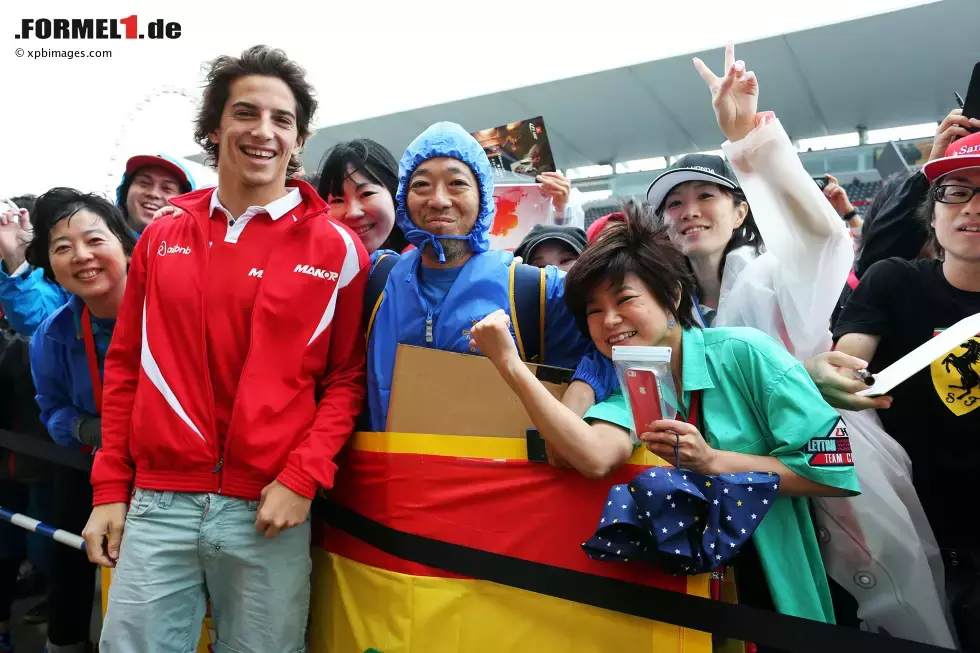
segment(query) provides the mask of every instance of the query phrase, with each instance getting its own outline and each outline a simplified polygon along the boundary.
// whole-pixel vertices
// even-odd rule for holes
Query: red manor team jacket
[[[222,274],[222,270],[209,270],[209,202],[214,188],[193,192],[173,201],[186,213],[157,220],[144,231],[133,254],[127,288],[106,360],[102,420],[103,448],[96,454],[92,474],[94,505],[128,501],[133,486],[162,491],[219,493],[250,500],[259,499],[262,489],[274,480],[307,497],[313,497],[319,486],[331,487],[336,469],[333,459],[353,430],[364,399],[364,339],[360,321],[370,259],[354,233],[326,217],[326,205],[307,184],[298,181],[302,203],[280,219],[296,221],[278,240],[257,279],[259,285],[252,313],[250,343],[226,435],[221,439],[216,428],[206,346],[205,303],[208,274]]]

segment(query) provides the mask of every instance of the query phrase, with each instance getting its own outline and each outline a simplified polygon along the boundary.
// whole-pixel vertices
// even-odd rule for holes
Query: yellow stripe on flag
[[[427,577],[397,573],[366,565],[320,550],[313,550],[313,589],[308,643],[310,653],[358,653],[371,649],[386,653],[539,653],[546,650],[567,653],[604,653],[612,650],[633,653],[711,653],[711,635],[480,580]],[[688,593],[707,597],[708,575],[689,578]]]
[[[526,440],[520,438],[381,432],[356,432],[352,440],[352,447],[359,451],[401,454],[418,454],[499,460],[527,460]],[[643,446],[635,449],[627,464],[647,467],[668,465],[665,461],[648,450]]]

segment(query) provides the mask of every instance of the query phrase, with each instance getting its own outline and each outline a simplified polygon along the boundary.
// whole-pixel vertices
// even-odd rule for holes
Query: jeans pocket
[[[161,492],[150,490],[145,490],[137,487],[134,491],[133,497],[130,503],[129,510],[127,514],[127,518],[144,516],[156,502]]]
[[[248,500],[247,503],[247,510],[251,512],[257,512],[260,502],[259,500]]]

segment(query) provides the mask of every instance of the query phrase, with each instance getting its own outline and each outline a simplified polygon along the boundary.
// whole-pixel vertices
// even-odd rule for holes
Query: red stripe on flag
[[[523,461],[500,461],[417,454],[396,454],[349,450],[342,460],[331,499],[371,519],[401,531],[539,563],[684,592],[687,579],[662,573],[645,564],[597,562],[588,558],[579,546],[594,533],[612,485],[626,483],[643,470],[629,464],[602,480],[587,479],[575,471],[558,469],[546,464]],[[355,545],[330,533],[325,547],[349,558],[387,568],[396,562],[359,542]]]

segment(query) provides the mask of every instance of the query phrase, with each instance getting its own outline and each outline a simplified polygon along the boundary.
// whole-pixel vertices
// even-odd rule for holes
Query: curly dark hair
[[[304,143],[310,135],[310,125],[317,106],[314,88],[306,79],[306,71],[295,62],[289,59],[283,50],[263,45],[256,45],[244,51],[239,58],[226,55],[219,56],[207,64],[207,83],[203,93],[201,106],[195,121],[195,140],[205,150],[212,165],[217,165],[219,154],[218,145],[211,141],[210,134],[218,129],[223,111],[229,96],[231,84],[239,78],[252,75],[275,77],[283,81],[290,89],[296,101],[296,122],[299,139]],[[291,176],[301,168],[299,157],[292,155],[288,164],[287,175]]]
[[[105,199],[95,194],[87,194],[71,188],[56,187],[40,195],[36,200],[34,208],[30,215],[33,237],[26,249],[25,256],[28,263],[34,267],[43,269],[44,277],[51,281],[56,281],[49,257],[50,233],[54,226],[64,220],[69,220],[80,211],[86,210],[95,214],[104,220],[108,228],[119,240],[126,255],[131,255],[136,244],[136,238],[119,208]]]
[[[699,326],[693,317],[693,294],[696,288],[695,282],[683,255],[670,240],[665,227],[658,225],[657,217],[648,205],[644,206],[633,202],[625,202],[622,209],[626,221],[610,221],[595,240],[587,246],[565,277],[565,300],[584,334],[589,335],[586,310],[590,295],[604,283],[621,284],[628,274],[635,274],[644,284],[664,310],[685,328]]]

